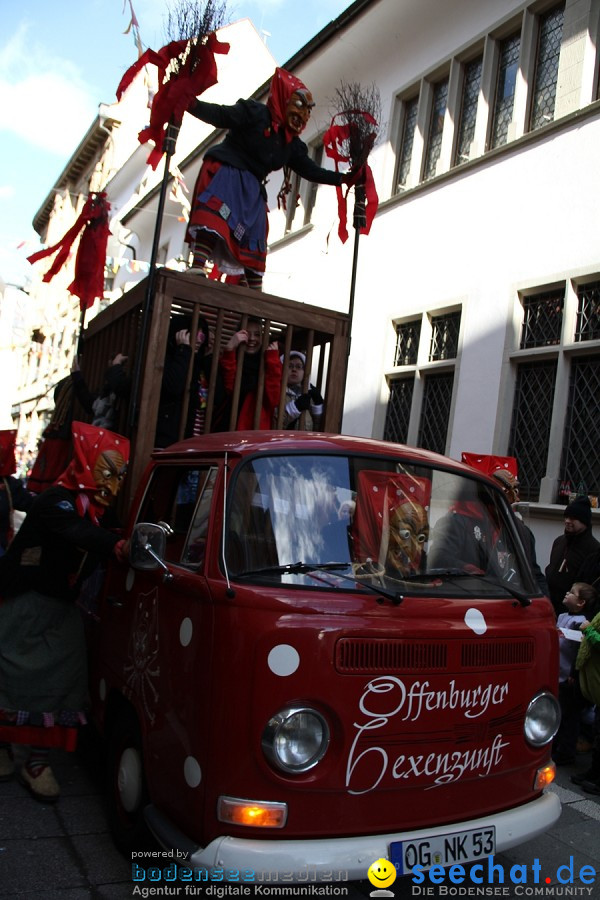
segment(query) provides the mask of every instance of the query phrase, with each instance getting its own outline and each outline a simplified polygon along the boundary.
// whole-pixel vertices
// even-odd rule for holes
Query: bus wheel
[[[149,801],[147,791],[144,772],[141,736],[137,718],[132,709],[124,708],[117,715],[110,732],[108,747],[107,788],[109,826],[115,844],[122,853],[129,854],[134,850],[153,845],[154,841],[146,825],[143,812]]]

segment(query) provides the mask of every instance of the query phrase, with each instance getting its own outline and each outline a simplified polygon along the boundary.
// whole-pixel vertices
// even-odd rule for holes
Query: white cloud
[[[33,145],[61,156],[71,152],[87,129],[97,111],[97,102],[82,78],[76,66],[59,56],[51,56],[40,46],[33,45],[27,38],[27,26],[21,26],[14,36],[0,49],[0,130],[14,134]]]
[[[15,195],[15,189],[13,185],[0,185],[0,199],[12,197]]]

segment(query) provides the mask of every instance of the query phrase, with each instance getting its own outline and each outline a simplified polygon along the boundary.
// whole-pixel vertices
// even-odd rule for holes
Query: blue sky
[[[97,113],[99,103],[114,103],[115,91],[123,73],[138,57],[132,34],[124,34],[130,20],[129,0],[90,0],[76,4],[71,0],[27,0],[23,2],[3,3],[0,45],[0,276],[6,283],[21,283],[31,269],[24,257],[38,247],[38,239],[30,223]],[[227,18],[231,21],[248,16],[259,31],[268,32],[267,44],[278,63],[283,63],[350,4],[348,0],[227,0]],[[165,20],[169,4],[163,0],[132,0],[144,45],[158,49],[166,43]],[[177,8],[176,0],[169,7]]]

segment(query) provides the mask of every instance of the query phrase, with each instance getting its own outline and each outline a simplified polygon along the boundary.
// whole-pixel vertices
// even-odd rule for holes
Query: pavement
[[[53,805],[36,803],[16,780],[0,783],[0,898],[31,900],[120,900],[137,896],[188,896],[181,886],[168,889],[177,893],[165,893],[165,887],[146,894],[131,881],[131,864],[113,846],[107,825],[98,753],[68,753],[52,751],[51,763],[63,790],[60,801]],[[509,898],[556,898],[568,896],[600,898],[600,796],[589,795],[569,782],[570,775],[590,766],[590,754],[579,754],[576,765],[559,768],[557,781],[549,789],[557,793],[563,805],[562,816],[552,830],[536,839],[495,858],[495,862],[503,864],[507,873],[515,865],[527,866],[529,872],[534,859],[540,859],[542,876],[573,859],[575,876],[584,865],[591,866],[597,875],[591,887],[586,887],[575,877],[573,886],[544,885],[534,888],[529,874],[528,887],[511,884],[502,888],[483,888],[485,896]],[[449,897],[468,898],[482,895],[475,887],[437,888],[427,882],[417,889],[411,879],[398,879],[390,888],[397,900],[416,897]],[[372,885],[366,880],[343,885],[341,894],[332,884],[328,895],[357,900],[370,896]],[[308,888],[296,889],[288,884],[286,894],[276,894],[271,887],[269,896],[308,896]],[[206,887],[197,896],[231,896]]]

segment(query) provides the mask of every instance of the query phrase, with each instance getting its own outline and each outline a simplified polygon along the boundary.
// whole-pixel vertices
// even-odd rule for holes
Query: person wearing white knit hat
[[[303,352],[291,349],[285,373],[287,381],[284,413],[282,427],[287,430],[302,430],[311,431],[319,429],[323,412],[324,399],[318,389],[311,384],[306,392],[302,391],[305,374],[306,356]],[[275,425],[277,420],[277,409],[274,416]],[[284,366],[284,356],[280,356],[281,362]]]

